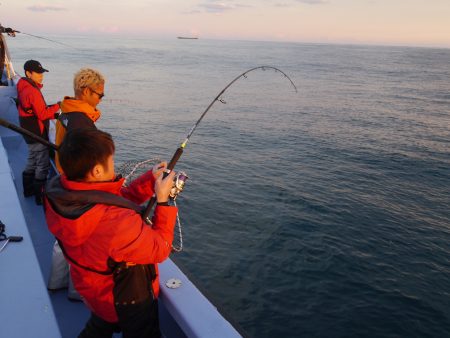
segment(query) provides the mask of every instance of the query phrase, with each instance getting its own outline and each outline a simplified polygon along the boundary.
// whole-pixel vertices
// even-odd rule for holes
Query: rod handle
[[[179,147],[174,154],[168,165],[167,169],[169,172],[173,170],[176,164],[183,153],[183,148],[181,147]],[[166,177],[167,175],[169,173],[166,173],[166,176],[163,177]]]
[[[181,156],[183,152],[183,148],[179,147],[174,154],[168,165],[166,170],[163,174],[163,178],[166,178],[173,169]],[[156,202],[156,197],[154,196],[156,195],[152,196],[147,205],[142,215],[143,220],[147,222],[149,224],[151,223],[149,217],[150,212]]]

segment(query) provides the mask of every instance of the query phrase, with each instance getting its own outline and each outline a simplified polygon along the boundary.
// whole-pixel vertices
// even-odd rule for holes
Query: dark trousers
[[[111,323],[104,320],[93,313],[87,323],[84,329],[77,338],[111,338],[114,332],[122,332],[123,338],[161,338],[161,333],[159,327],[158,304],[157,300],[155,301],[150,300],[139,304],[125,305],[117,305],[116,309],[119,319],[118,323]]]
[[[49,152],[48,147],[44,145],[39,143],[30,143],[32,144],[27,144],[29,152],[26,166],[23,172],[30,173],[34,173],[34,178],[37,180],[46,180],[50,166],[49,157]]]

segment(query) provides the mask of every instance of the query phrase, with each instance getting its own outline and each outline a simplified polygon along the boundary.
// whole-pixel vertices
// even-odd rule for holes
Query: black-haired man
[[[168,166],[164,161],[131,183],[127,188],[123,186],[124,179],[116,176],[114,169],[114,144],[110,135],[97,129],[74,129],[67,133],[59,149],[60,163],[64,173],[49,181],[46,188],[45,211],[48,227],[58,240],[63,251],[70,265],[70,272],[75,287],[93,314],[79,337],[86,338],[111,337],[114,332],[122,331],[124,337],[160,337],[157,300],[159,289],[157,264],[165,260],[170,254],[177,211],[176,207],[168,205],[169,193],[173,185],[174,171],[164,178],[162,172]],[[151,227],[142,220],[140,204],[152,196],[154,191],[156,195],[157,203]]]
[[[17,85],[18,97],[18,105],[19,119],[21,127],[28,130],[41,137],[48,140],[48,134],[49,120],[56,118],[60,108],[58,103],[48,106],[47,105],[41,91],[44,76],[44,72],[48,72],[37,60],[28,60],[24,65],[25,76],[20,79]],[[29,150],[28,158],[26,166],[22,174],[23,182],[23,191],[26,198],[35,194],[35,200],[38,205],[42,204],[42,190],[47,178],[50,165],[49,158],[49,151],[46,146],[29,137],[24,136],[26,142]]]

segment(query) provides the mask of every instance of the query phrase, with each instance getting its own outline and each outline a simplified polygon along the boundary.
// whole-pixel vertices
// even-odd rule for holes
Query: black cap
[[[32,72],[41,73],[48,72],[48,70],[44,69],[40,63],[41,62],[39,62],[35,60],[29,60],[25,62],[24,67],[25,72],[28,71]]]

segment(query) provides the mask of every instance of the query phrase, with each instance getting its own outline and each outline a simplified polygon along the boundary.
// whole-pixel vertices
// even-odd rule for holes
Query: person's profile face
[[[42,84],[44,76],[44,73],[39,73],[32,71],[27,71],[26,73],[27,77],[31,79],[33,81],[38,84]]]
[[[84,98],[86,102],[94,108],[96,108],[99,103],[100,103],[102,98],[104,95],[104,84],[100,84],[98,85],[85,88],[85,96]]]
[[[104,168],[103,176],[102,180],[105,181],[110,181],[114,180],[115,176],[114,160],[114,156],[112,155],[111,154],[108,158],[106,165],[106,166],[102,167]]]

